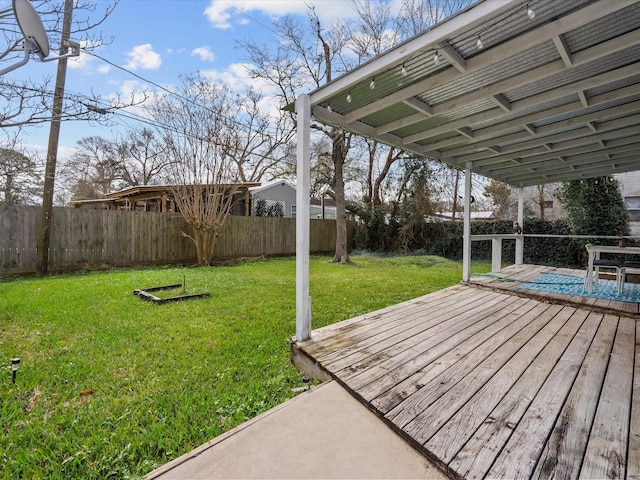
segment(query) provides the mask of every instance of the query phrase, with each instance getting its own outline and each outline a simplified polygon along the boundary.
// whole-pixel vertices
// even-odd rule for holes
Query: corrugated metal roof
[[[312,114],[317,119],[410,151],[460,167],[470,166],[473,171],[518,186],[523,186],[640,170],[640,140],[635,132],[640,128],[640,0],[488,0],[476,3],[470,8],[375,58],[311,94]],[[527,4],[536,12],[534,20],[527,17]],[[482,38],[483,48],[478,49],[477,38]],[[441,61],[433,63],[436,51]]]

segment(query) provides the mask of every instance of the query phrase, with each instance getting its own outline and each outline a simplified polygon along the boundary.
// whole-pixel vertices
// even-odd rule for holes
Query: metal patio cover
[[[362,65],[310,94],[312,116],[317,121],[337,126],[426,157],[519,187],[640,170],[640,0],[487,0],[478,2],[467,9]]]

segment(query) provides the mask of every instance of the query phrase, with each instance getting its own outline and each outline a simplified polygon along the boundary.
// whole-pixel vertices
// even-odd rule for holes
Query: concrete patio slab
[[[446,477],[370,411],[335,382],[327,382],[310,390],[224,434],[150,473],[146,478],[163,480],[176,479],[293,478],[354,479],[360,478],[409,479],[442,479]]]

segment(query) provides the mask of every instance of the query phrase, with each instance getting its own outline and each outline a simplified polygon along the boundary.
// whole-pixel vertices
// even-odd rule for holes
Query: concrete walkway
[[[365,407],[334,382],[328,382],[310,390],[224,434],[150,473],[146,479],[266,479],[270,478],[287,479],[342,479],[373,478],[396,479],[446,479],[444,475]]]

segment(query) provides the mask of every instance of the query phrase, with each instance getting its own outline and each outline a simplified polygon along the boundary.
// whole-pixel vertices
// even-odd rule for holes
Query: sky
[[[154,91],[154,86],[110,64],[115,64],[149,81],[170,88],[180,83],[180,75],[200,72],[212,78],[223,79],[230,85],[241,86],[248,82],[245,68],[246,54],[236,46],[238,41],[252,40],[260,44],[273,42],[272,20],[287,14],[306,16],[310,5],[315,5],[317,14],[325,25],[339,19],[346,19],[356,16],[352,0],[121,0],[113,12],[99,28],[104,37],[113,37],[111,42],[94,51],[108,62],[84,53],[78,58],[68,61],[66,91],[89,95],[96,94],[107,98],[120,92],[124,99],[146,87]],[[62,122],[58,158],[69,155],[82,137],[95,135],[111,138],[116,129],[135,124],[130,120],[119,118],[120,126],[114,129],[85,122]],[[55,79],[56,61],[43,63],[33,58],[27,65],[7,74],[6,78],[20,79],[50,77]],[[50,125],[45,124],[22,136],[24,145],[41,152],[46,151]],[[97,0],[98,7],[103,9],[110,2]],[[0,9],[8,4],[9,0],[0,0]]]

